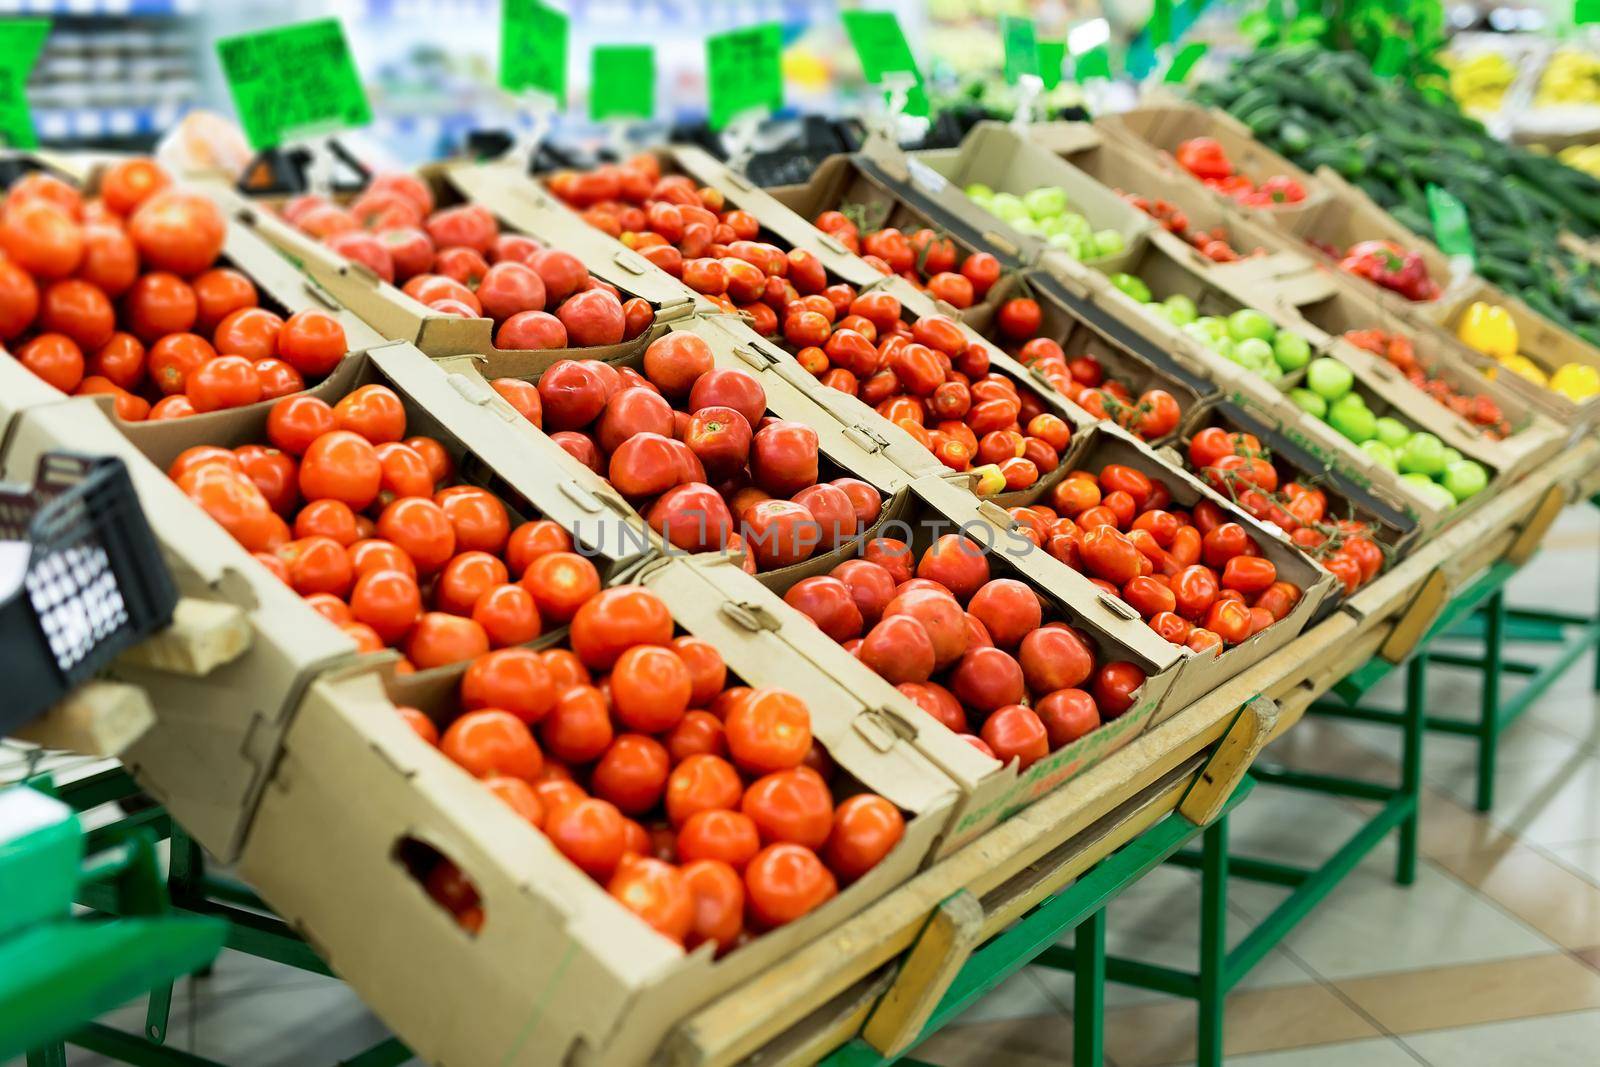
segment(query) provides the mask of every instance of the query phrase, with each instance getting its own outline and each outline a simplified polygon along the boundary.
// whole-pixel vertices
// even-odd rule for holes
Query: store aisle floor
[[[1503,737],[1497,808],[1489,817],[1473,811],[1474,749],[1466,740],[1431,733],[1426,740],[1423,860],[1416,885],[1407,891],[1393,884],[1394,841],[1379,848],[1241,984],[1228,1002],[1227,1063],[1241,1067],[1500,1067],[1555,1067],[1594,1062],[1600,1029],[1600,701],[1592,690],[1593,661],[1585,659]],[[336,1062],[383,1038],[385,1029],[342,984],[228,952],[210,977],[181,985],[174,998],[171,1045],[238,1066]],[[1072,977],[1040,968],[1025,969],[916,1051],[916,1058],[945,1067],[1058,1067],[1070,1061]],[[1162,867],[1111,906],[1108,951],[1176,967],[1193,967],[1197,940],[1198,874]],[[1307,864],[1324,858],[1359,824],[1360,806],[1262,787],[1232,818],[1234,851]],[[1119,1067],[1164,1067],[1193,1061],[1195,1009],[1191,1002],[1110,985],[1107,992],[1107,1063]],[[1600,597],[1600,513],[1588,507],[1567,511],[1550,535],[1545,549],[1509,588],[1512,605],[1581,609]],[[1295,728],[1272,751],[1292,766],[1394,780],[1397,745],[1391,730],[1312,719]],[[1430,672],[1430,710],[1451,715],[1476,708],[1476,678],[1442,668]],[[1230,895],[1230,943],[1271,910],[1284,890],[1236,882]],[[1399,704],[1403,679],[1398,671],[1373,694],[1373,703]],[[112,1022],[137,1031],[143,1019],[143,1004],[118,1012]],[[108,1062],[74,1049],[69,1064]]]

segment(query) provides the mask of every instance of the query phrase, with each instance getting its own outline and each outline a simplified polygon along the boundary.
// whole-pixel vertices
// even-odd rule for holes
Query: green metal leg
[[[101,1024],[91,1023],[71,1035],[70,1043],[137,1067],[226,1067],[214,1061],[177,1049],[153,1044],[138,1036],[129,1034]]]
[[[65,1067],[65,1047],[63,1043],[59,1042],[30,1051],[26,1055],[26,1067]]]
[[[1483,610],[1485,621],[1485,640],[1481,694],[1481,735],[1479,740],[1476,795],[1475,799],[1477,810],[1487,812],[1493,808],[1498,748],[1501,726],[1502,667],[1506,613],[1503,588],[1488,599]]]
[[[1074,943],[1074,1064],[1078,1067],[1092,1067],[1103,1062],[1103,1021],[1106,954],[1106,914],[1103,908],[1084,919],[1076,929]]]
[[[148,996],[145,1026],[145,1036],[151,1041],[157,1044],[164,1044],[168,1028],[173,987],[172,983],[168,983],[152,988]]]
[[[1224,1052],[1225,1000],[1228,988],[1227,963],[1227,891],[1229,874],[1228,835],[1229,818],[1226,813],[1204,831],[1202,842],[1202,871],[1198,989],[1197,1067],[1221,1067]]]
[[[1400,789],[1394,799],[1409,802],[1409,810],[1398,825],[1398,841],[1395,879],[1398,884],[1408,886],[1415,882],[1418,859],[1421,815],[1421,792],[1423,772],[1423,747],[1426,721],[1427,683],[1427,655],[1419,654],[1412,658],[1407,667]]]

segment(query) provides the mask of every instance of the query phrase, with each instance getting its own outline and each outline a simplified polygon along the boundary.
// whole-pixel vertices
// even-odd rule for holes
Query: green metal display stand
[[[141,833],[152,845],[151,875],[155,877],[153,842],[157,834],[169,837],[169,870],[165,894],[173,909],[216,931],[217,945],[309,972],[332,976],[326,964],[245,885],[206,873],[203,850],[167,817],[163,809],[148,802],[126,771],[117,767],[62,788],[62,799],[81,812],[115,800],[134,810],[96,833],[108,834]],[[35,1049],[28,1056],[29,1067],[57,1067],[65,1063],[63,1043],[70,1043],[123,1062],[148,1067],[224,1067],[214,1061],[166,1046],[174,976],[204,972],[217,948],[201,960],[168,970],[96,1011],[76,1016],[81,1020],[101,1013],[149,990],[144,1031],[137,1035],[95,1022],[76,1028],[61,1042]],[[392,1067],[412,1057],[410,1051],[397,1038],[390,1038],[341,1063],[358,1067]],[[124,899],[90,884],[76,901],[106,915],[133,915]]]
[[[918,1041],[926,1039],[1024,966],[1034,963],[1078,972],[1074,995],[1074,1064],[1097,1064],[1103,1061],[1103,995],[1108,961],[1105,950],[1105,908],[1116,896],[1176,853],[1204,829],[1173,812],[972,953],[933,1012]],[[885,1057],[860,1037],[848,1042],[820,1062],[827,1067],[865,1067],[899,1062],[914,1065],[921,1063],[905,1054]],[[1229,799],[1216,826],[1225,823],[1228,813],[1248,796],[1255,784],[1247,775]],[[1056,944],[1063,935],[1076,929],[1075,945],[1069,949]]]
[[[0,845],[0,923],[0,1060],[27,1051],[29,1064],[64,1064],[59,1038],[97,1016],[212,960],[222,945],[224,926],[214,919],[174,915],[162,886],[153,832],[139,820],[85,834],[71,806],[40,796],[19,819],[32,829]],[[71,914],[74,897],[92,896],[116,903],[115,922]],[[49,795],[49,783],[39,782],[39,793]]]

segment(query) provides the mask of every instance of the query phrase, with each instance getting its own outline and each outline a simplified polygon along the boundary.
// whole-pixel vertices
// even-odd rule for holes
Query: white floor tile
[[[1228,1067],[1414,1067],[1423,1062],[1397,1041],[1388,1037],[1332,1045],[1228,1057]],[[1182,1067],[1195,1067],[1192,1063]]]
[[[1451,1030],[1404,1036],[1402,1042],[1429,1063],[1444,1067],[1503,1067],[1512,1063],[1522,1067],[1573,1067],[1596,1062],[1596,1046],[1600,1041],[1600,1011],[1586,1011],[1564,1015],[1539,1017]]]

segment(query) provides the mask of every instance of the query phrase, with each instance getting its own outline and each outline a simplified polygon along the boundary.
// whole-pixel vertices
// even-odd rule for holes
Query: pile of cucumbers
[[[1194,95],[1200,103],[1223,108],[1247,125],[1258,139],[1309,171],[1326,165],[1360,188],[1415,233],[1432,234],[1425,189],[1431,182],[1451,192],[1464,203],[1476,246],[1478,272],[1487,280],[1521,297],[1534,310],[1600,346],[1600,269],[1558,242],[1565,232],[1587,241],[1600,234],[1600,180],[1547,157],[1498,141],[1447,98],[1434,98],[1403,82],[1376,76],[1364,55],[1303,44],[1256,52],[1236,62],[1223,78],[1197,86]]]

